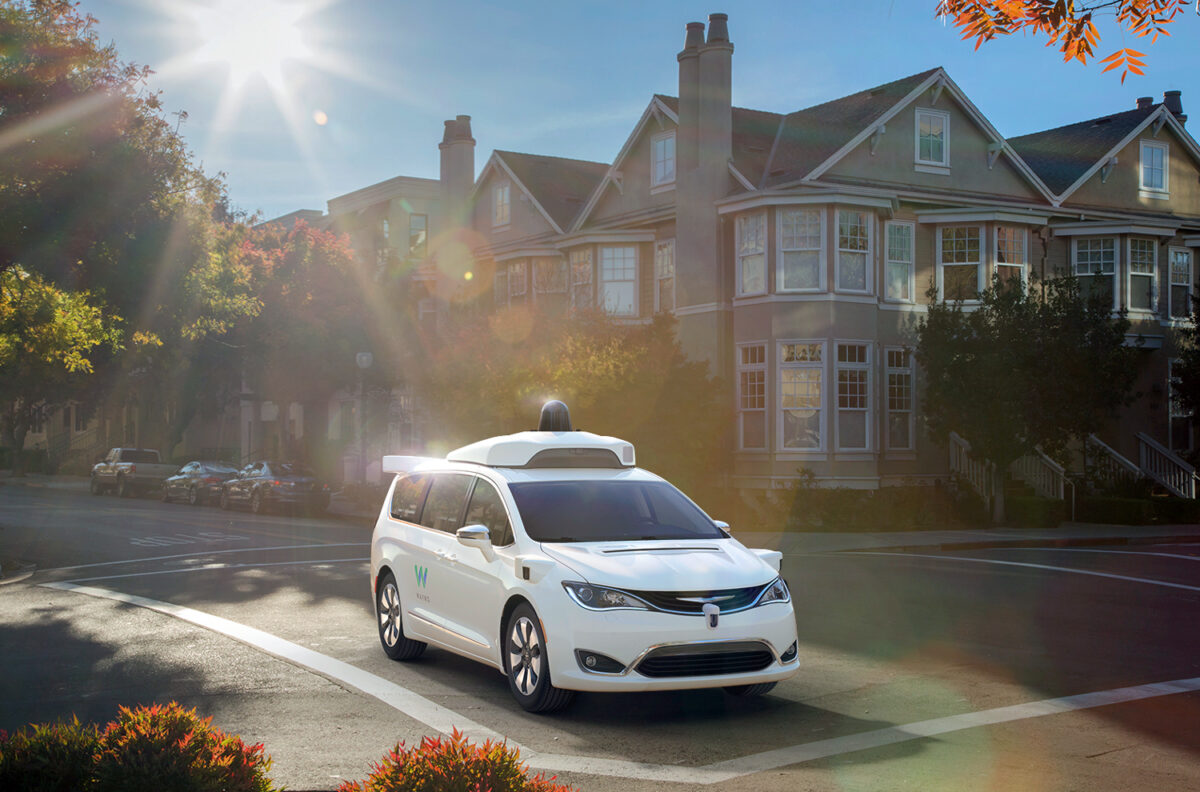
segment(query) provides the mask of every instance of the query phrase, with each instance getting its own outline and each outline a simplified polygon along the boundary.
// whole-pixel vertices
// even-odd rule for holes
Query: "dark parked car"
[[[164,502],[180,498],[192,505],[203,505],[207,503],[214,503],[220,492],[222,483],[238,474],[237,469],[229,463],[213,461],[191,461],[181,467],[178,472],[163,481],[161,497]]]
[[[259,461],[248,464],[232,478],[222,485],[220,500],[221,507],[227,509],[237,505],[246,505],[253,513],[260,513],[270,508],[288,507],[309,511],[323,511],[328,507],[330,496],[329,486],[320,482],[313,471],[307,467],[296,463],[272,461]]]

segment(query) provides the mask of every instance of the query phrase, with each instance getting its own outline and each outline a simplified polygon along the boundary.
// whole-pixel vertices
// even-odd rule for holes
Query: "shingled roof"
[[[1083,175],[1157,110],[1157,105],[1131,110],[1009,139],[1009,143],[1055,194],[1061,196]]]
[[[524,186],[535,200],[562,230],[567,229],[609,169],[608,164],[581,160],[498,150],[494,152]]]

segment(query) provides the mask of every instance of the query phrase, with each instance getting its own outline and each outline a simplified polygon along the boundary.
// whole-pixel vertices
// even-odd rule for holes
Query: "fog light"
[[[592,673],[609,674],[619,674],[625,670],[625,666],[618,661],[605,655],[584,650],[576,650],[575,655],[582,670]]]
[[[593,655],[589,654],[585,656],[584,662],[586,666],[590,668],[594,668],[597,664],[597,658]]]
[[[795,659],[798,653],[798,647],[797,642],[793,642],[788,648],[780,657],[780,663],[788,663]]]

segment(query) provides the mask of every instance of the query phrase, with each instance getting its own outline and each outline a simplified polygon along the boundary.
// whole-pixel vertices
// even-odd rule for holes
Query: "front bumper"
[[[585,691],[635,691],[692,689],[754,684],[777,681],[793,676],[800,669],[796,652],[786,660],[780,660],[797,640],[794,614],[790,603],[774,603],[736,613],[721,615],[717,628],[709,629],[703,616],[622,610],[609,613],[592,611],[568,603],[572,609],[562,608],[552,615],[542,614],[552,678],[556,687]],[[750,649],[770,653],[759,670],[737,670],[727,673],[699,674],[713,655]],[[596,653],[617,661],[623,668],[618,674],[583,670],[576,650]],[[642,663],[665,654],[682,660],[683,676],[660,675],[663,668]],[[728,663],[733,669],[745,663]],[[686,661],[695,656],[697,663]]]

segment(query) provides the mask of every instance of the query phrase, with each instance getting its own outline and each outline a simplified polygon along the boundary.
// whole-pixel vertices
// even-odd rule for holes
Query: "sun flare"
[[[244,87],[251,79],[262,78],[274,89],[282,87],[284,66],[290,62],[302,62],[310,59],[313,54],[305,39],[301,23],[310,9],[310,4],[280,0],[218,0],[212,4],[192,6],[190,15],[197,46],[191,57],[199,64],[214,64],[227,68],[230,83],[236,88]]]

